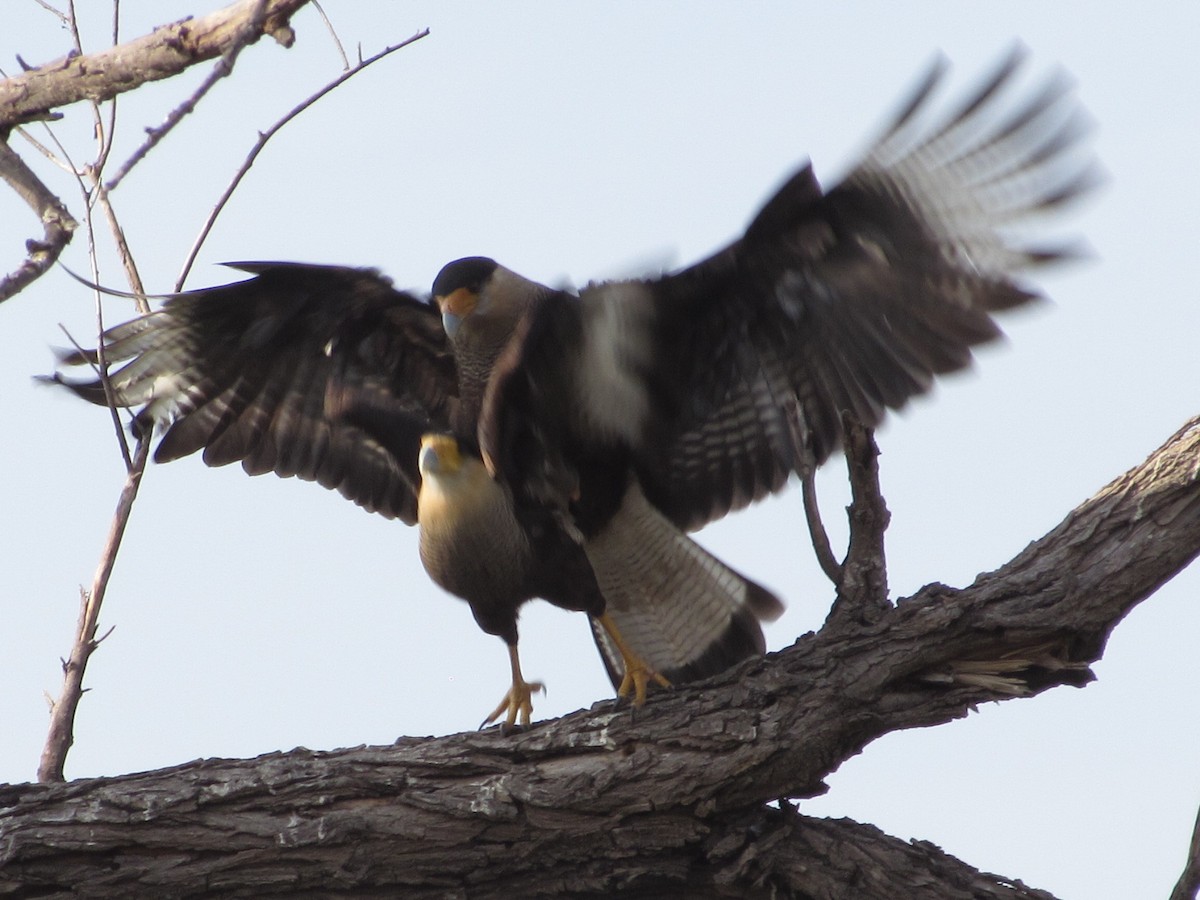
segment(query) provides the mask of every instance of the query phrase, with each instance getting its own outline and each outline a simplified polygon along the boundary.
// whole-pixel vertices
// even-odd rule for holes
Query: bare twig
[[[799,462],[803,501],[807,525],[815,554],[823,571],[835,586],[840,585],[843,573],[842,566],[835,557],[827,533],[820,516],[815,485],[815,476],[817,465],[810,443],[805,434],[804,414],[797,397],[793,395],[780,401],[787,419],[792,452]]]
[[[102,362],[103,350],[97,350],[97,363],[92,363],[91,367],[101,384],[117,437],[118,445],[126,471],[132,471],[133,462],[120,418],[106,364]],[[87,352],[66,327],[60,323],[59,328],[75,350],[86,357]],[[48,383],[56,383],[57,375],[45,378]],[[103,331],[98,344],[103,344]],[[94,286],[92,290],[99,290]]]
[[[72,744],[74,719],[83,691],[83,678],[88,660],[101,639],[96,638],[97,624],[105,593],[148,456],[150,435],[139,435],[136,449],[130,454],[107,375],[104,353],[102,306],[97,295],[97,327],[100,332],[98,370],[109,403],[128,473],[90,591],[82,591],[83,601],[70,658],[64,662],[64,684],[60,698],[52,706],[51,725],[38,771],[40,781],[62,781],[66,756]],[[272,3],[267,0],[257,0],[248,20],[240,28],[222,60],[201,88],[171,114],[166,124],[155,132],[114,178],[105,183],[101,176],[111,147],[115,113],[106,124],[100,109],[94,103],[94,115],[98,144],[95,162],[81,170],[72,164],[67,166],[76,178],[84,198],[92,280],[95,285],[101,281],[96,259],[92,211],[96,204],[104,212],[141,313],[148,312],[143,285],[110,198],[111,188],[202,98],[215,81],[229,73],[238,52],[265,30],[263,19]],[[187,262],[188,267],[213,221],[269,137],[308,106],[366,66],[425,35],[427,31],[387,49],[350,70],[288,114],[266,134],[260,136],[259,143],[218,204]],[[81,41],[75,32],[76,47],[81,51]]]
[[[66,756],[73,742],[73,727],[76,711],[83,692],[83,678],[89,658],[99,642],[96,638],[99,613],[122,537],[127,524],[149,453],[149,435],[139,438],[132,466],[127,475],[90,590],[82,592],[83,599],[71,656],[64,664],[64,684],[59,699],[54,703],[51,714],[51,724],[38,769],[38,780],[44,782],[63,781]]]
[[[78,224],[60,200],[43,184],[6,142],[0,140],[0,176],[26,203],[43,222],[43,240],[26,240],[27,257],[17,269],[0,279],[0,302],[15,295],[46,272],[54,263],[71,239]]]
[[[133,462],[125,435],[109,378],[103,336],[105,330],[103,314],[102,294],[98,287],[93,287],[95,295],[95,307],[97,340],[98,374],[104,390],[119,449],[127,472],[132,470]],[[71,163],[71,167],[84,203],[84,219],[89,265],[93,285],[98,285],[100,278],[100,272],[96,246],[96,234],[93,216],[93,195],[84,179],[84,174]],[[68,152],[51,134],[64,158],[69,162],[70,158]],[[123,235],[119,228],[115,229],[118,242],[123,244]],[[95,176],[98,171],[90,165],[87,170]]]
[[[99,172],[94,185],[96,201],[104,213],[126,273],[127,280],[134,295],[135,305],[139,314],[148,314],[150,310],[141,278],[123,230],[111,204],[108,190],[99,180]]]
[[[216,220],[243,179],[253,165],[269,140],[287,124],[326,95],[367,67],[389,55],[427,36],[430,30],[424,29],[405,40],[391,46],[360,62],[326,85],[291,110],[264,132],[260,133],[255,144],[206,219],[186,258],[175,284],[175,291],[181,290],[204,242],[207,238]]]
[[[1184,870],[1170,896],[1170,900],[1195,900],[1200,894],[1200,811],[1198,813],[1190,844],[1188,860]]]
[[[85,203],[89,258],[93,280],[98,283],[100,278],[92,213],[97,202],[104,213],[131,286],[136,291],[141,291],[142,283],[124,234],[102,184],[101,177],[111,149],[115,127],[117,98],[113,97],[109,102],[110,111],[107,126],[99,101],[91,100],[97,150],[95,160],[81,171],[72,164],[71,169],[77,180]],[[127,472],[132,471],[133,463],[109,378],[103,336],[105,330],[102,298],[98,290],[95,299],[99,375],[108,403],[120,451]],[[83,54],[83,43],[79,28],[74,0],[69,5],[69,26],[77,53]],[[119,41],[119,2],[114,0],[111,39],[114,47]],[[140,296],[136,304],[140,313],[149,312],[149,306]],[[69,155],[51,131],[51,136],[59,147],[63,157],[69,161]],[[85,175],[91,188],[84,181]]]
[[[93,99],[91,103],[93,114],[95,136],[99,146],[96,160],[89,169],[94,181],[98,179],[98,173],[103,170],[112,147],[112,140],[115,129],[117,99],[115,95],[109,102],[109,115],[107,125],[104,120],[99,102]],[[77,53],[82,55],[84,51],[74,0],[70,0],[68,26],[71,32],[74,45]],[[113,7],[111,37],[111,45],[116,46],[119,42],[119,15],[120,5],[119,0],[113,0]]]
[[[69,24],[69,17],[53,6],[46,0],[35,0],[35,2],[45,10],[58,18],[61,25],[66,26]]]
[[[330,35],[341,58],[344,70],[348,70],[351,65],[345,51],[342,43],[331,21],[322,6],[317,0],[313,0],[312,4],[324,22]]]
[[[102,604],[148,457],[150,435],[141,435],[136,450],[131,456],[114,399],[104,355],[102,302],[97,291],[96,302],[100,376],[107,397],[121,454],[126,467],[126,478],[90,590],[81,590],[81,608],[69,659],[64,662],[64,683],[59,699],[52,704],[50,726],[38,768],[40,781],[63,781],[66,758],[74,740],[74,720],[84,691],[83,680],[92,653],[112,629],[97,639],[96,634]],[[100,179],[111,147],[115,118],[115,103],[107,124],[98,103],[92,100],[97,149],[95,161],[82,172],[70,165],[84,199],[89,257],[93,278],[99,280],[92,208],[97,202],[104,212],[133,288],[140,291],[141,283],[123,232]],[[82,54],[82,43],[72,2],[69,20],[75,46]],[[118,39],[119,4],[114,4],[113,41]],[[143,298],[138,305],[144,312],[149,310]],[[91,184],[91,191],[84,181],[85,173]],[[63,157],[69,161],[66,151],[60,146]]]
[[[263,22],[266,14],[267,0],[254,0],[255,4],[239,28],[231,44],[224,52],[219,61],[197,89],[186,99],[168,114],[162,125],[147,129],[147,138],[118,170],[106,185],[107,190],[113,191],[133,168],[139,162],[186,116],[195,110],[199,103],[219,81],[232,73],[237,58],[241,51],[260,36]]]
[[[70,174],[77,174],[74,168],[64,156],[56,155],[50,148],[33,137],[27,128],[19,127],[14,130],[19,135],[52,164]],[[64,149],[48,125],[44,125],[51,140],[58,147],[60,152]]]
[[[146,82],[169,78],[193,65],[220,56],[242,38],[242,27],[250,10],[256,8],[260,0],[240,0],[205,17],[184,20],[160,27],[148,35],[96,53],[60,59],[0,82],[0,131],[12,125],[47,118],[52,109],[88,99],[102,101],[135,88]],[[295,38],[286,22],[309,0],[268,0],[257,38],[267,33],[286,46]]]
[[[843,566],[837,560],[833,552],[829,538],[820,516],[815,483],[815,471],[810,468],[801,477],[802,496],[807,525],[815,554],[823,571],[835,586],[840,585],[843,577]]]
[[[83,682],[88,660],[103,638],[96,638],[99,616],[108,583],[148,458],[149,435],[140,435],[138,444],[131,457],[107,375],[107,366],[103,356],[103,322],[101,298],[97,291],[96,304],[97,328],[101,336],[99,342],[99,369],[127,475],[90,590],[81,590],[82,603],[70,656],[64,663],[64,683],[59,699],[52,704],[50,725],[38,769],[38,779],[44,781],[63,781],[66,757],[73,743],[75,716],[84,691]],[[76,177],[85,201],[85,220],[89,257],[93,279],[99,278],[92,207],[83,175],[76,171]],[[99,169],[93,165],[89,170],[94,178],[99,176]],[[104,153],[102,142],[97,155]]]

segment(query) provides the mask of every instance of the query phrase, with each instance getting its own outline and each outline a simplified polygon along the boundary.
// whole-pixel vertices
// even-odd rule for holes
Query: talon
[[[503,715],[505,720],[501,723],[501,733],[506,735],[514,731],[516,726],[528,727],[531,721],[532,705],[532,695],[536,692],[546,692],[543,682],[526,682],[521,673],[518,653],[516,645],[508,645],[512,670],[512,685],[499,704],[484,720],[480,726],[480,730],[496,721]]]
[[[639,656],[624,656],[625,671],[622,682],[617,691],[619,697],[627,699],[632,691],[634,708],[644,705],[648,686],[651,680],[662,687],[667,688],[671,687],[670,682],[662,675],[648,666]]]
[[[640,707],[645,703],[648,686],[651,681],[666,689],[672,686],[669,680],[651,667],[627,645],[610,616],[606,613],[596,619],[612,639],[621,655],[624,673],[617,694],[619,698],[626,699],[632,694],[632,704],[635,709]]]

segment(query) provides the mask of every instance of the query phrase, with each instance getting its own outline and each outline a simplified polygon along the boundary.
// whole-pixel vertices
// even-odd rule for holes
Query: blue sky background
[[[1078,82],[1109,184],[1070,218],[1048,222],[1051,234],[1086,236],[1095,257],[1041,280],[1055,301],[1004,319],[1010,341],[982,352],[974,372],[949,379],[880,432],[892,594],[905,597],[930,580],[959,586],[1005,562],[1200,411],[1199,297],[1193,272],[1200,243],[1200,4],[994,3],[729,3],[324,3],[344,42],[369,54],[428,25],[433,35],[354,79],[275,137],[219,222],[188,284],[194,287],[230,280],[221,260],[283,259],[381,266],[400,285],[424,291],[443,262],[468,254],[490,254],[526,276],[552,283],[629,275],[693,261],[733,238],[773,188],[807,157],[831,184],[939,50],[954,63],[951,97],[973,84],[1019,37],[1031,48],[1031,80],[1063,66]],[[91,661],[68,776],[127,773],[209,756],[241,757],[295,746],[331,748],[471,729],[504,692],[504,645],[477,630],[465,605],[434,588],[418,564],[415,532],[364,512],[316,486],[183,461],[148,471],[101,619],[115,630]],[[1197,666],[1200,572],[1193,567],[1133,612],[1115,631],[1094,685],[983,708],[963,722],[880,739],[830,778],[828,796],[802,804],[805,812],[870,821],[894,835],[931,840],[972,864],[1073,899],[1165,896],[1181,869],[1200,794]],[[0,623],[0,781],[33,779],[47,721],[44,692],[57,693],[78,610],[78,585],[90,583],[123,472],[107,415],[30,382],[51,368],[61,322],[84,344],[94,339],[95,308],[90,294],[56,271],[0,307]],[[144,162],[113,196],[148,288],[168,291],[206,214],[261,130],[339,71],[339,57],[313,9],[299,15],[294,49],[264,43],[244,53],[236,72]],[[787,599],[789,612],[767,633],[772,650],[821,625],[833,592],[813,561],[796,491],[704,530],[704,544]],[[551,718],[611,696],[582,617],[532,603],[521,618],[524,671],[549,683],[534,714]],[[7,73],[63,55],[69,37],[33,0],[7,0],[0,63]],[[121,99],[117,162],[204,76],[201,69]],[[39,225],[9,191],[0,191],[0,269],[13,269]],[[217,4],[123,2],[125,36]],[[55,129],[77,163],[91,158],[91,113],[77,105]],[[820,480],[826,521],[841,539],[844,472],[834,460]],[[41,161],[43,177],[82,214],[69,178]],[[88,268],[82,232],[63,258],[74,270]],[[106,40],[100,14],[85,29],[90,50]],[[105,301],[109,323],[129,317],[128,301]],[[102,281],[125,286],[105,246]]]

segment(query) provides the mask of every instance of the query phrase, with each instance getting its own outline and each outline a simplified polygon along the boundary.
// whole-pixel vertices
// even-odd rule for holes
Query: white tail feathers
[[[674,681],[715,674],[744,657],[762,652],[764,645],[759,620],[775,620],[784,608],[773,594],[734,571],[688,537],[648,502],[635,481],[627,490],[620,509],[602,532],[587,541],[585,548],[611,616],[627,643],[650,667]],[[612,675],[621,673],[620,655],[599,629],[594,629]]]

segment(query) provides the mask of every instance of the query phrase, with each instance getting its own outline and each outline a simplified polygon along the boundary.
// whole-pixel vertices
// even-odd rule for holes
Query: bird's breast
[[[529,540],[515,518],[507,492],[479,465],[476,471],[458,474],[454,479],[426,477],[420,492],[418,522],[420,530],[419,548],[422,561],[431,578],[444,589],[468,601],[472,606],[503,603],[515,605],[526,598],[522,596],[531,557]]]

